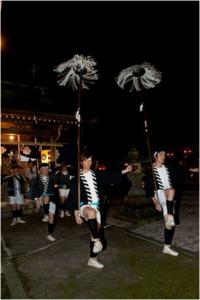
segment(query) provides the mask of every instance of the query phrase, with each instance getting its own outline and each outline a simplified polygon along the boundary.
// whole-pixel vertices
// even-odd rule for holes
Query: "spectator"
[[[63,218],[64,218],[65,215],[69,217],[70,216],[71,216],[70,212],[66,209],[66,206],[69,192],[70,182],[70,175],[66,164],[64,162],[60,167],[60,169],[56,172],[55,177],[55,181],[56,185],[58,185],[59,192],[59,196],[60,212],[60,217]]]
[[[174,216],[175,224],[178,225],[180,224],[180,211],[182,199],[182,195],[183,187],[186,182],[188,175],[188,168],[184,160],[184,158],[178,155],[175,158],[175,160],[171,162],[171,167],[173,171],[174,175],[174,186],[175,190],[174,205]]]
[[[28,180],[27,191],[28,199],[29,197],[30,186],[32,179],[37,177],[37,170],[36,163],[31,161],[29,161],[26,168],[25,169],[25,173],[24,171],[25,176],[27,179]]]

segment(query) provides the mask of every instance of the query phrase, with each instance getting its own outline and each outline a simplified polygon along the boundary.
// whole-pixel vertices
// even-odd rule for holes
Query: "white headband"
[[[165,152],[165,150],[160,150],[162,151],[155,151],[153,155],[153,157],[156,157],[158,153],[163,152]]]
[[[48,166],[44,166],[40,168],[40,170],[45,169],[49,169],[49,167]]]

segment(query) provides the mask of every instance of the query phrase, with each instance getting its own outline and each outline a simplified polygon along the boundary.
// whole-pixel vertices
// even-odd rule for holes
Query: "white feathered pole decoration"
[[[78,208],[80,208],[80,133],[81,113],[81,109],[80,109],[82,89],[89,89],[88,84],[93,82],[98,79],[97,70],[95,71],[96,63],[91,56],[84,57],[86,56],[76,54],[73,58],[67,61],[60,64],[53,70],[58,73],[58,84],[62,86],[70,86],[74,90],[79,90],[78,99],[78,106],[77,111],[75,117],[77,121],[77,129],[78,127],[77,134],[77,174],[78,186],[77,184],[78,192]]]
[[[143,112],[144,122],[144,126],[146,139],[148,152],[151,165],[154,183],[154,187],[157,195],[156,179],[153,170],[153,165],[152,156],[149,137],[148,130],[148,126],[145,108],[144,103],[143,91],[147,89],[150,89],[156,87],[161,81],[162,73],[154,68],[150,63],[145,62],[141,64],[129,67],[121,71],[116,79],[118,86],[123,89],[127,83],[131,84],[130,91],[130,92],[134,91],[134,90],[138,92],[142,95],[141,99],[140,108],[140,112],[144,111]]]

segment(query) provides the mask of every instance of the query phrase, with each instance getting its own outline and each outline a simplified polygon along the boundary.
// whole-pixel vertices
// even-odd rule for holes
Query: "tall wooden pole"
[[[147,147],[149,157],[150,161],[151,169],[153,178],[154,188],[156,195],[157,199],[159,199],[158,196],[156,180],[153,168],[153,164],[151,148],[149,135],[148,126],[146,110],[144,98],[144,93],[143,86],[140,79],[139,81],[138,79],[138,83],[141,89],[140,94],[140,102],[141,107],[140,111],[143,111],[143,115],[144,125],[145,135]],[[145,72],[144,69],[143,71]]]
[[[17,134],[17,138],[18,150],[18,164],[20,165],[21,164],[20,155],[20,136],[21,135]]]
[[[81,130],[80,125],[81,121],[81,117],[79,118],[77,118],[77,151],[77,185],[78,209],[80,208],[80,147],[80,140],[81,136],[80,132]],[[78,106],[77,115],[78,113],[80,117],[81,116],[80,105],[81,105],[81,101],[82,85],[82,77],[80,73],[80,82],[79,86],[78,101]]]
[[[151,149],[149,136],[148,125],[146,113],[146,109],[144,104],[144,100],[143,98],[141,103],[142,107],[143,113],[144,124],[145,134],[147,146],[148,153],[150,161],[152,173],[154,185],[154,189],[156,194],[157,199],[159,199],[158,196],[157,189],[156,180],[153,168],[153,163]]]

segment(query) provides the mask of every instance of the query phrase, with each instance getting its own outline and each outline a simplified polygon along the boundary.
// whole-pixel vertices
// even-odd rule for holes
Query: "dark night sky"
[[[181,145],[194,144],[198,145],[199,111],[198,103],[199,99],[198,89],[199,77],[199,1],[156,1],[152,2],[118,1],[90,1],[86,2],[50,1],[20,1],[5,1],[2,6],[2,37],[4,42],[2,50],[2,80],[25,83],[30,79],[30,68],[32,64],[37,64],[40,68],[37,74],[37,84],[52,87],[56,86],[56,79],[53,70],[54,66],[71,58],[76,54],[91,55],[97,63],[100,79],[88,91],[84,92],[82,102],[83,114],[100,118],[101,122],[96,127],[85,132],[86,143],[92,133],[92,142],[96,147],[94,151],[112,154],[115,148],[115,153],[125,153],[131,146],[138,145],[141,149],[146,147],[143,131],[142,117],[138,109],[137,93],[131,93],[127,90],[122,90],[115,84],[115,78],[122,69],[146,61],[151,63],[163,73],[162,81],[159,86],[146,93],[146,104],[152,145],[162,145],[173,148]],[[66,89],[66,95],[72,95],[71,91]]]

